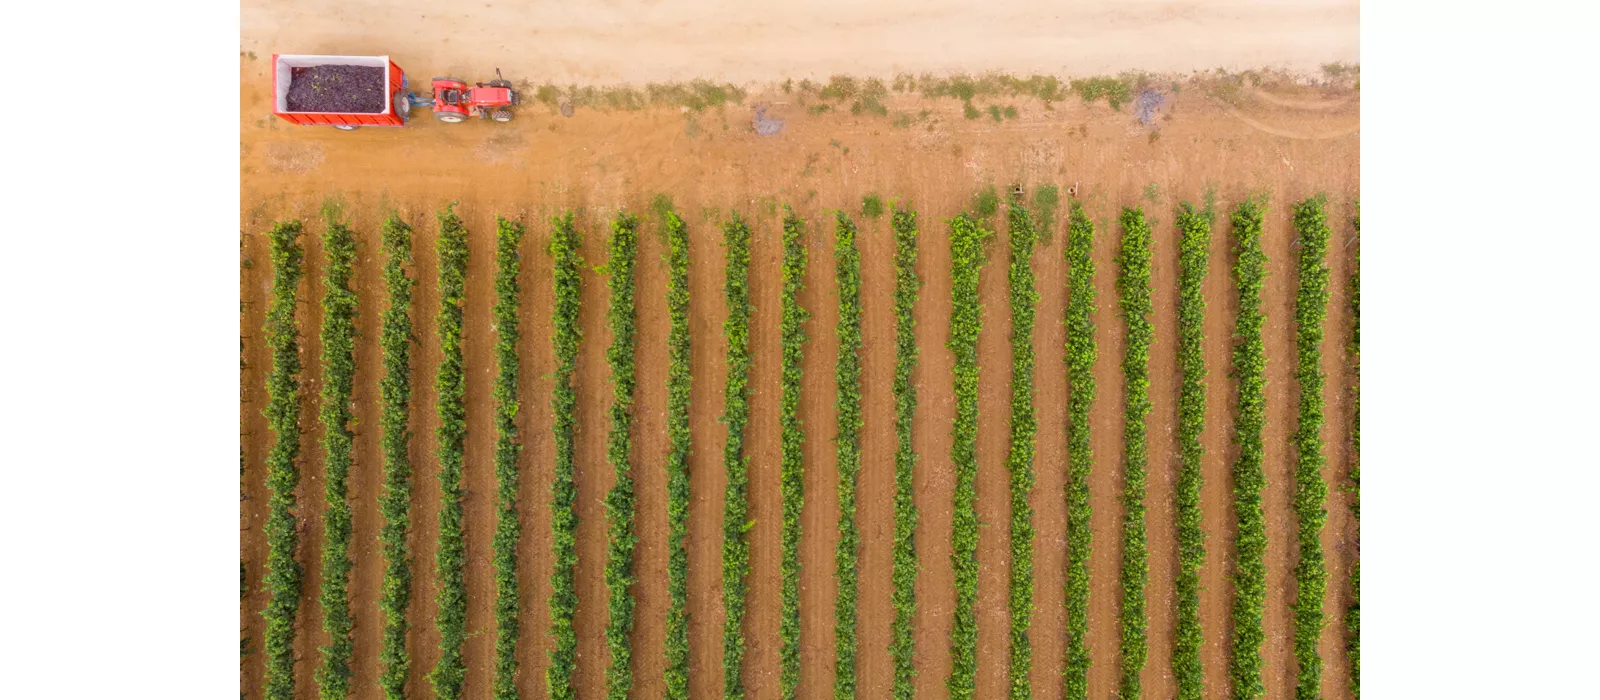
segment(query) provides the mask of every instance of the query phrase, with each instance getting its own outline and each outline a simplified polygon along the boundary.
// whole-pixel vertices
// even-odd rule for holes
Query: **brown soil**
[[[1158,238],[1152,252],[1151,297],[1155,309],[1151,321],[1155,336],[1148,353],[1151,409],[1147,419],[1148,483],[1146,498],[1148,569],[1147,603],[1148,627],[1148,657],[1142,677],[1142,692],[1157,697],[1171,697],[1177,693],[1171,663],[1175,633],[1175,580],[1178,557],[1175,516],[1176,471],[1179,466],[1177,436],[1177,398],[1180,379],[1177,364],[1177,279],[1178,237],[1175,225],[1175,202],[1165,197],[1147,198],[1143,204],[1152,229],[1166,234]]]
[[[552,343],[553,259],[546,253],[549,237],[547,219],[535,210],[521,213],[527,229],[522,249],[521,358],[519,427],[523,438],[519,492],[519,516],[524,530],[519,550],[519,589],[521,604],[519,643],[521,663],[517,685],[524,698],[544,698],[545,692],[544,672],[547,665],[549,616],[547,599],[552,571],[550,552],[551,539],[550,494],[554,456],[550,399],[553,386],[554,355]]]
[[[748,461],[748,519],[755,524],[748,530],[749,562],[743,630],[746,650],[741,674],[748,698],[778,698],[780,594],[780,548],[782,520],[779,407],[781,395],[781,358],[780,315],[782,244],[779,222],[771,215],[751,218],[749,299],[752,309],[749,327],[749,349],[752,361],[749,389],[750,419],[745,430],[744,453]],[[816,353],[814,344],[806,349]]]
[[[1116,686],[1120,520],[1121,324],[1115,313],[1115,211],[1157,183],[1157,338],[1151,377],[1171,388],[1172,202],[1198,199],[1214,183],[1223,208],[1254,191],[1270,192],[1268,318],[1269,696],[1285,695],[1293,681],[1287,607],[1292,589],[1289,433],[1294,420],[1292,297],[1294,282],[1287,203],[1318,191],[1329,192],[1340,250],[1359,181],[1359,135],[1295,140],[1260,130],[1192,88],[1169,96],[1159,138],[1104,105],[1012,99],[1022,116],[1003,122],[963,120],[959,103],[893,96],[891,110],[930,113],[930,121],[897,130],[885,118],[808,114],[796,105],[773,104],[786,129],[768,140],[750,133],[746,111],[599,113],[582,109],[570,120],[527,107],[512,124],[444,126],[422,118],[403,130],[296,128],[268,116],[266,61],[241,58],[241,219],[253,268],[243,273],[245,475],[241,549],[252,589],[240,618],[257,651],[242,661],[246,696],[259,696],[264,455],[268,432],[259,414],[268,362],[259,332],[271,279],[262,232],[284,215],[306,218],[308,265],[301,320],[306,362],[302,560],[308,568],[299,643],[301,690],[311,696],[321,615],[315,604],[322,500],[315,418],[319,205],[337,195],[359,216],[362,323],[374,323],[382,304],[375,230],[380,203],[394,205],[416,226],[416,335],[413,423],[414,499],[413,690],[425,693],[439,638],[433,628],[438,497],[433,376],[439,363],[434,210],[456,199],[473,237],[467,325],[470,416],[468,464],[470,688],[485,689],[491,675],[493,579],[487,562],[494,517],[490,414],[493,215],[522,215],[530,228],[525,246],[523,643],[522,686],[531,698],[542,696],[549,566],[549,308],[548,215],[566,207],[584,207],[585,261],[603,263],[604,217],[620,206],[643,213],[653,193],[670,193],[691,227],[693,361],[690,552],[691,668],[694,697],[716,697],[721,687],[720,533],[722,496],[723,256],[717,223],[731,205],[754,219],[754,368],[750,441],[754,556],[746,682],[758,697],[776,693],[777,651],[777,332],[778,269],[777,205],[791,201],[810,223],[812,241],[806,380],[802,408],[808,436],[803,595],[804,694],[826,694],[832,670],[832,558],[836,521],[833,433],[831,207],[856,211],[863,193],[876,192],[916,207],[921,222],[919,327],[918,508],[918,695],[939,696],[949,670],[948,637],[951,610],[949,425],[954,412],[948,349],[949,257],[946,221],[984,184],[1074,184],[1098,224],[1100,363],[1094,421],[1091,695],[1102,698]],[[892,433],[889,412],[891,248],[886,219],[862,226],[867,422],[861,491],[862,581],[860,670],[863,696],[886,688]],[[982,279],[985,316],[980,467],[982,688],[997,692],[1005,676],[1007,335],[1004,234],[999,235]],[[1053,242],[1035,252],[1041,295],[1038,320],[1038,414],[1035,690],[1043,698],[1059,694],[1061,523],[1060,223]],[[612,481],[603,450],[608,405],[604,277],[585,272],[580,394],[580,678],[587,693],[600,690],[606,665],[603,496]],[[665,608],[663,486],[659,471],[663,320],[659,242],[647,235],[640,267],[640,390],[635,433],[641,519],[639,570],[636,679],[641,694],[658,687],[657,639]],[[1210,546],[1202,602],[1210,697],[1225,692],[1226,557],[1231,543],[1228,342],[1233,322],[1225,225],[1216,227],[1207,346],[1211,385],[1205,501]],[[1170,582],[1170,507],[1159,489],[1170,483],[1170,410],[1158,395],[1152,422],[1150,687],[1164,686]],[[1337,251],[1327,347],[1329,480],[1345,473],[1349,374],[1342,372],[1346,261]],[[1328,696],[1342,697],[1346,673],[1339,647],[1348,559],[1338,548],[1350,524],[1340,496],[1329,501],[1330,624],[1324,640]],[[374,409],[377,353],[364,346],[358,359],[363,430],[351,496],[365,502],[377,495]],[[1314,112],[1247,104],[1238,109],[1278,131],[1320,134],[1357,124],[1359,99]],[[360,654],[375,648],[377,565],[360,547],[353,587]],[[375,697],[374,666],[362,659],[356,697]],[[376,507],[360,503],[356,527],[372,533]],[[290,167],[272,154],[297,148],[311,165]]]
[[[977,650],[976,697],[1007,697],[1009,685],[1009,643],[1010,501],[1010,477],[1006,462],[1010,443],[1010,411],[1012,370],[1010,346],[1011,328],[1008,273],[1010,258],[1009,237],[1003,210],[982,223],[995,233],[987,242],[987,264],[980,273],[979,294],[982,310],[982,328],[977,347],[977,361],[979,366],[976,498],[979,532],[977,557],[979,566],[976,618],[978,625]]]
[[[632,439],[632,451],[637,523],[667,523],[667,486],[666,459],[670,446],[666,432],[667,394],[664,379],[668,362],[667,338],[670,324],[665,293],[636,294],[636,377],[641,380],[636,386]],[[637,603],[634,611],[633,654],[634,693],[640,697],[662,697],[664,692],[666,614],[670,602],[667,587],[668,531],[664,526],[636,528],[635,571],[636,581],[632,590]],[[637,290],[665,290],[667,281],[666,244],[660,228],[651,218],[642,219],[634,278]]]
[[[839,515],[837,447],[836,379],[838,297],[833,258],[835,225],[833,212],[812,205],[795,209],[806,221],[807,275],[798,301],[812,316],[805,326],[807,342],[804,348],[800,414],[805,433],[804,460],[805,502],[801,519],[801,679],[796,694],[802,698],[832,698],[836,671],[835,616],[838,589],[835,568]],[[777,241],[767,276],[780,275],[782,254],[779,224],[773,223],[771,238]],[[765,305],[755,302],[762,315],[771,319],[771,333],[778,334],[779,300],[776,295]],[[781,519],[780,474],[774,469],[768,491],[775,500],[774,513]],[[777,568],[770,578],[759,578],[753,568],[752,581],[773,581],[772,585],[752,586],[752,594],[763,588],[775,596],[779,592]],[[769,689],[763,688],[754,697],[777,697],[776,664]],[[779,529],[775,526],[770,544],[775,566],[779,552]],[[778,397],[778,375],[773,375],[772,384],[763,384],[762,392]],[[780,640],[774,624],[770,636],[775,654]],[[772,343],[774,362],[781,353],[781,343]],[[762,562],[765,558],[752,551],[752,561]],[[760,278],[753,258],[752,279]],[[781,278],[773,285],[781,292]],[[773,597],[774,611],[781,601]],[[752,596],[752,604],[762,599]]]
[[[380,335],[381,308],[386,304],[382,276],[381,244],[376,213],[353,212],[350,222],[358,237],[357,261],[354,285],[359,299],[366,303],[357,316],[356,373],[353,394],[354,409],[355,457],[348,482],[347,495],[352,512],[352,534],[350,552],[353,563],[349,585],[352,617],[355,621],[352,687],[372,686],[378,682],[381,667],[379,660],[384,630],[379,604],[385,563],[378,537],[382,522],[378,499],[382,496],[383,464],[380,423],[381,399],[377,385],[383,373],[381,344],[375,341]]]
[[[895,282],[894,239],[887,215],[875,220],[852,214],[858,225],[857,244],[862,256],[862,289],[873,291],[862,295],[862,393],[861,467],[857,482],[857,523],[861,540],[859,566],[857,696],[868,698],[889,697],[893,682],[892,658],[889,653],[890,629],[894,616],[892,601],[892,574],[895,525],[893,504],[895,493],[894,455],[896,447],[894,400],[890,382],[880,380],[894,373],[895,321],[892,296]]]
[[[1221,213],[1213,222],[1209,273],[1203,286],[1207,303],[1204,326],[1205,344],[1207,418],[1203,438],[1201,506],[1203,527],[1207,535],[1205,563],[1201,566],[1200,616],[1203,639],[1201,655],[1207,697],[1228,697],[1229,679],[1228,664],[1232,624],[1232,578],[1237,564],[1232,544],[1236,535],[1232,467],[1239,453],[1233,442],[1237,389],[1231,375],[1234,321],[1237,317],[1238,303],[1232,276],[1232,226]]]
[[[1030,635],[1033,651],[1032,696],[1043,700],[1059,698],[1063,692],[1062,675],[1064,656],[1065,615],[1064,598],[1066,543],[1065,530],[1065,452],[1066,388],[1064,306],[1066,285],[1064,252],[1066,207],[1059,208],[1050,229],[1041,229],[1033,260],[1039,301],[1036,311],[1034,347],[1036,360],[1034,405],[1037,424],[1035,469],[1036,483],[1032,500],[1035,531],[1034,576],[1034,612]]]

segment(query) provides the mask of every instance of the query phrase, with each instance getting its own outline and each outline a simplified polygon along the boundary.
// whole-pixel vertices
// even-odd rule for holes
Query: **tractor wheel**
[[[337,129],[347,131],[354,131],[359,127],[355,125],[338,124],[333,126]]]
[[[512,88],[512,82],[505,80],[492,80],[487,83],[488,87],[505,88]]]
[[[453,112],[440,112],[436,111],[435,113],[436,119],[442,122],[449,123],[462,123],[465,119],[465,115]]]
[[[512,120],[513,114],[510,110],[498,109],[491,112],[490,117],[493,121],[500,122],[508,122]]]

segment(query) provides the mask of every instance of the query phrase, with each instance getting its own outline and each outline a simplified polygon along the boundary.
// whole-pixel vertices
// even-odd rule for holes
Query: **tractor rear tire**
[[[511,121],[513,117],[513,113],[509,110],[502,109],[498,109],[491,112],[490,117],[493,121],[502,123]]]
[[[453,124],[460,123],[466,120],[465,115],[460,114],[453,112],[442,112],[436,111],[435,114],[436,119],[442,122]]]
[[[487,83],[488,87],[505,88],[512,88],[512,82],[505,80],[492,80]]]
[[[337,124],[333,126],[337,129],[345,131],[353,131],[358,129],[357,125]]]

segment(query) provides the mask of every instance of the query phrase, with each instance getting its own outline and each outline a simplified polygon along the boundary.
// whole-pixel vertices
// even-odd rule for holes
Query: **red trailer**
[[[358,126],[400,126],[404,124],[408,107],[405,103],[407,80],[403,70],[386,56],[351,56],[275,54],[273,58],[274,74],[274,114],[292,123],[303,125],[327,125],[351,131]],[[294,68],[311,68],[317,66],[355,66],[381,68],[384,72],[384,84],[388,89],[381,113],[290,111],[287,99]]]
[[[325,125],[351,131],[361,126],[404,126],[413,107],[430,107],[438,120],[447,123],[461,123],[471,115],[497,122],[512,120],[512,107],[520,103],[519,95],[497,70],[497,79],[470,87],[463,81],[449,77],[436,77],[431,80],[432,96],[411,94],[406,74],[387,56],[354,56],[274,54],[274,114],[292,123],[303,125]],[[291,110],[291,89],[298,75],[316,73],[312,69],[326,70],[334,67],[351,67],[382,70],[381,95],[372,94],[379,85],[372,70],[350,71],[362,73],[360,80],[347,80],[318,85],[316,103],[329,96],[350,97],[345,91],[359,92],[365,96],[362,102],[372,107],[372,111],[315,111]]]

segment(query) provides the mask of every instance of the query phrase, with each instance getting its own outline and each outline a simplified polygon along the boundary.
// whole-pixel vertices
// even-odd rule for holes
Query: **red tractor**
[[[431,106],[437,120],[447,123],[460,123],[470,116],[476,116],[498,122],[509,122],[514,116],[509,108],[519,103],[519,95],[513,90],[510,81],[505,81],[496,68],[497,78],[487,83],[476,83],[475,87],[469,88],[465,82],[452,77],[436,77],[432,79],[432,99],[413,94],[402,95],[397,101],[397,107],[404,112],[412,107]]]
[[[327,125],[344,130],[353,130],[361,126],[404,126],[413,107],[431,107],[437,120],[447,123],[461,123],[471,115],[497,122],[508,122],[514,117],[511,108],[519,104],[520,96],[496,69],[496,79],[470,87],[463,81],[450,77],[434,77],[431,82],[431,97],[410,93],[408,76],[386,56],[274,55],[274,113],[292,123],[304,125]]]

